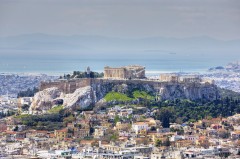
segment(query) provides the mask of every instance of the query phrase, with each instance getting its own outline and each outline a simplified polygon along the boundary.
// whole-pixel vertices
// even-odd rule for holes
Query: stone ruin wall
[[[104,70],[104,78],[126,78],[126,70],[123,68],[111,68],[105,67]]]
[[[48,88],[55,87],[59,88],[60,90],[61,85],[60,87],[61,83],[60,81],[48,82],[44,82],[46,81],[42,82],[41,81],[39,88],[40,92],[41,91]]]
[[[63,80],[51,82],[41,82],[39,90],[41,91],[47,88],[55,87],[59,88],[62,92],[67,93],[72,93],[77,89],[83,87],[96,85],[103,86],[103,87],[106,85],[118,85],[125,84],[140,85],[138,84],[145,85],[149,85],[153,87],[153,88],[157,90],[166,85],[166,82],[151,81],[143,80],[120,80],[98,79],[82,78],[84,79],[67,80]]]
[[[39,90],[41,91],[47,88],[56,87],[62,91],[63,92],[67,94],[69,93],[73,93],[76,89],[83,87],[90,86],[91,84],[91,79],[83,78],[84,79],[68,80],[62,80],[51,82],[41,82]]]
[[[104,78],[119,79],[131,79],[129,78],[135,79],[133,78],[137,79],[141,79],[145,78],[145,68],[143,67],[139,67],[131,68],[131,66],[128,66],[124,67],[117,68],[105,67],[104,70]]]

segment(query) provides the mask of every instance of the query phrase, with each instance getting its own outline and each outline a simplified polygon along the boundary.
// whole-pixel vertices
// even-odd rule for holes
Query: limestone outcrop
[[[64,101],[63,103],[64,107],[71,108],[79,106],[81,106],[81,108],[85,108],[91,105],[93,101],[92,100],[91,93],[92,95],[91,88],[92,87],[88,86],[86,87],[80,88],[75,91],[74,93],[70,94],[66,94],[63,100]]]
[[[92,90],[90,86],[87,86],[82,88],[76,89],[74,93],[65,94],[62,92],[57,88],[56,87],[50,88],[45,89],[36,93],[33,99],[33,101],[29,109],[30,113],[34,114],[39,113],[44,113],[48,111],[48,110],[52,108],[52,106],[61,104],[66,108],[74,108],[78,106],[82,108],[85,108],[91,105],[93,101],[91,96],[92,92],[91,90]]]
[[[29,109],[30,113],[41,111],[45,111],[50,109],[52,107],[52,103],[54,99],[56,99],[61,96],[61,91],[56,87],[51,87],[53,88],[48,88],[44,90],[40,91],[36,93],[33,99],[33,101]]]
[[[218,90],[216,86],[214,85],[194,83],[190,83],[192,84],[168,84],[164,86],[163,86],[159,89],[159,93],[158,96],[162,98],[160,99],[166,100],[168,99],[173,100],[178,98],[181,99],[186,99],[195,100],[204,98],[205,99],[209,100],[213,100],[219,97]]]

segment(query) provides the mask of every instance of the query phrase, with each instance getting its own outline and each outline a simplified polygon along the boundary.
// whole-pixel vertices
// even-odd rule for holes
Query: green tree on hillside
[[[169,128],[170,124],[170,122],[174,121],[175,119],[174,120],[175,116],[175,113],[173,107],[162,107],[164,108],[160,108],[159,113],[158,111],[157,118],[162,122],[162,126],[165,128]]]

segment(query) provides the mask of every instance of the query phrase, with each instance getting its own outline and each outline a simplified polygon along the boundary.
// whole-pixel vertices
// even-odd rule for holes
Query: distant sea
[[[42,73],[52,75],[61,75],[71,73],[74,71],[83,71],[89,66],[92,71],[102,72],[104,67],[105,66],[109,66],[116,67],[128,65],[141,65],[146,67],[146,75],[157,75],[162,72],[206,72],[209,68],[219,66],[225,66],[232,59],[224,58],[219,58],[204,56],[193,56],[168,54],[163,56],[156,56],[146,55],[143,57],[139,56],[133,57],[129,57],[125,56],[123,57],[119,56],[114,58],[113,56],[108,58],[100,57],[79,57],[61,56],[49,57],[45,56],[43,57],[25,56],[21,57],[21,56],[14,57],[10,56],[6,56],[0,59],[0,73]]]

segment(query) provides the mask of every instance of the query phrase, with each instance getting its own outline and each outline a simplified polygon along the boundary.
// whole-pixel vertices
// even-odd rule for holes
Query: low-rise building
[[[195,135],[187,135],[186,134],[185,139],[193,142],[194,144],[199,138],[199,136]]]
[[[78,129],[80,128],[75,128],[74,131],[74,137],[77,138],[82,138],[90,136],[90,129],[86,129],[82,128]]]
[[[148,131],[149,129],[148,123],[144,122],[137,122],[132,124],[132,128],[135,132],[137,134],[141,132],[139,131],[145,130],[143,131]]]
[[[99,126],[95,126],[94,129],[94,138],[99,138],[103,137],[106,133],[107,129],[107,127]]]
[[[230,133],[231,135],[231,139],[235,140],[239,140],[240,138],[240,131],[234,131]]]
[[[59,141],[61,141],[68,137],[68,130],[69,129],[65,128],[60,130],[55,130],[54,132],[55,138]]]

